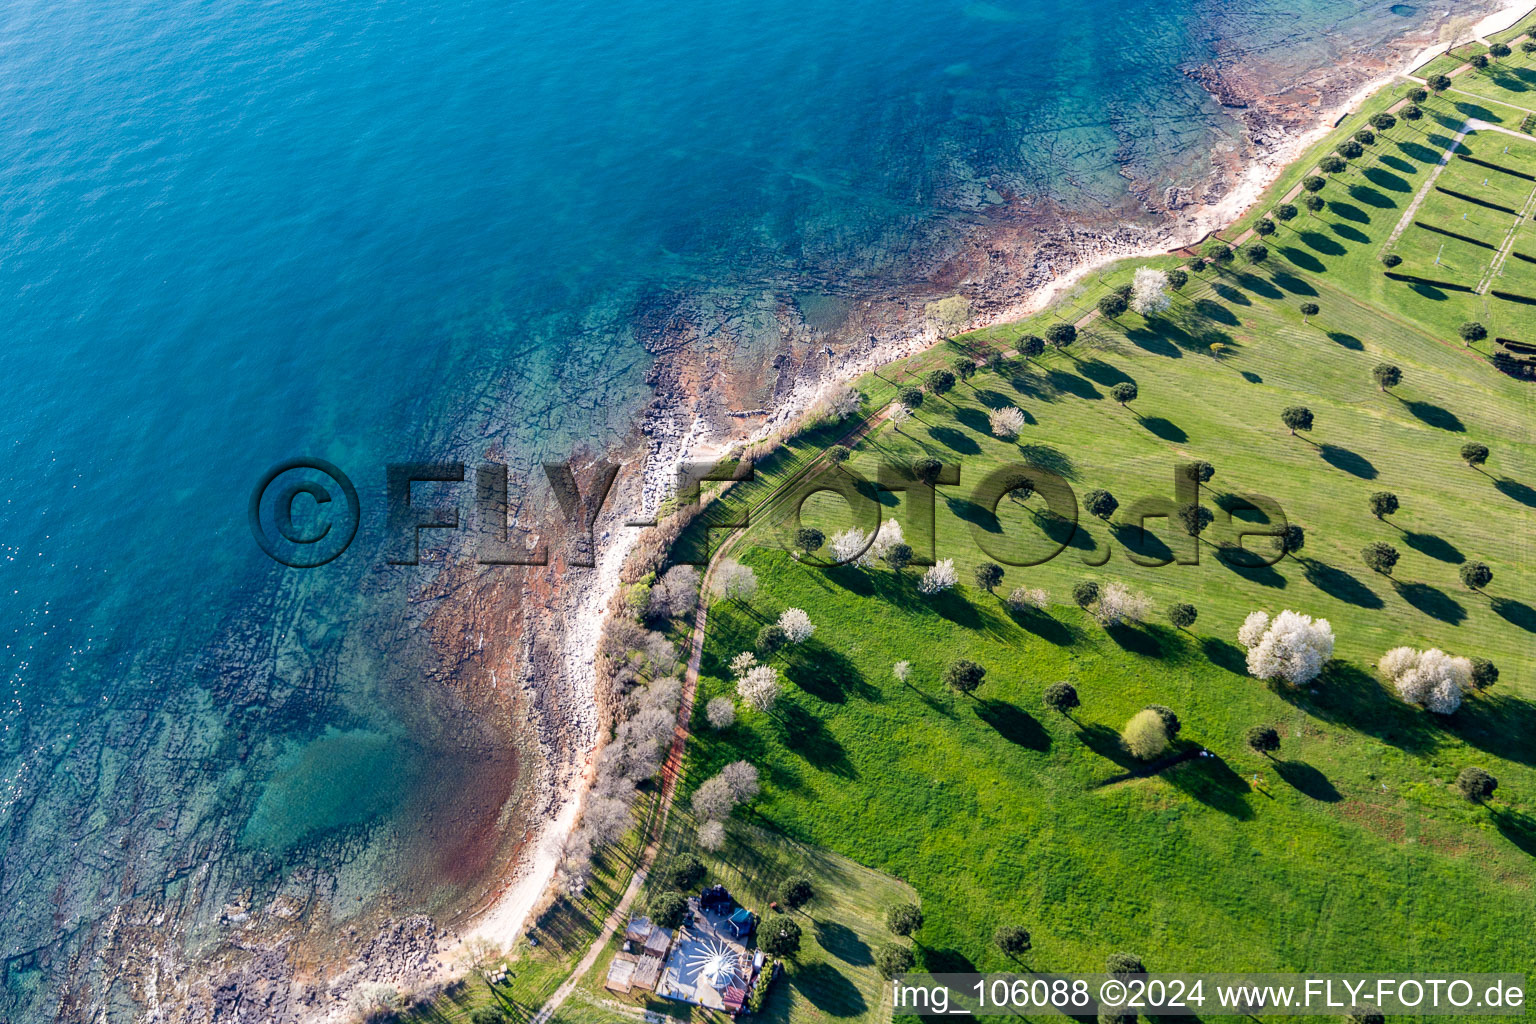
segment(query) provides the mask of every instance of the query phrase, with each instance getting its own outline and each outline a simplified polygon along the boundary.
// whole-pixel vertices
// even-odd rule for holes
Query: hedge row
[[[1459,154],[1458,158],[1483,167],[1495,170],[1526,180],[1536,182],[1536,175],[1529,174],[1463,154]]]
[[[1415,220],[1414,225],[1429,231],[1467,242],[1474,245],[1488,249],[1497,251],[1497,247],[1487,242]]]
[[[1412,275],[1386,271],[1383,275],[1390,279],[1410,283],[1421,284],[1443,288],[1449,290],[1468,292],[1475,291],[1471,286],[1450,282],[1424,278]]]
[[[1434,191],[1463,200],[1482,207],[1513,215],[1519,213],[1515,209],[1499,204],[1491,202],[1463,193],[1436,185]]]
[[[1489,293],[1498,298],[1514,302],[1525,304],[1536,305],[1536,297],[1532,297],[1494,290]]]
[[[1531,256],[1511,249],[1511,255],[1524,261],[1532,263],[1536,263],[1536,257]]]
[[[1497,343],[1515,352],[1536,355],[1536,345],[1504,338],[1494,338]]]

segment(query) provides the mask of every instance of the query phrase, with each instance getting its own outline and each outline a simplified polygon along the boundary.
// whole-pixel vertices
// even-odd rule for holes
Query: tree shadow
[[[981,410],[971,407],[963,407],[955,411],[955,419],[964,426],[978,433],[990,436],[991,432],[990,420],[986,413]]]
[[[970,959],[958,950],[948,948],[946,949],[924,949],[923,954],[923,962],[928,971],[932,973],[976,974],[976,967]]]
[[[1246,676],[1248,671],[1245,651],[1238,646],[1225,640],[1213,637],[1207,637],[1201,641],[1202,650],[1208,660],[1219,668],[1240,676]]]
[[[1317,258],[1304,250],[1293,247],[1284,247],[1279,250],[1283,257],[1294,265],[1304,270],[1314,273],[1322,273],[1326,271],[1325,265]]]
[[[1164,417],[1140,418],[1139,423],[1150,432],[1161,439],[1174,443],[1182,443],[1188,441],[1188,435],[1183,429]]]
[[[1246,295],[1237,289],[1220,282],[1213,282],[1210,289],[1222,299],[1235,305],[1252,306],[1252,301]]]
[[[848,964],[861,967],[873,965],[873,957],[869,946],[851,929],[841,923],[833,921],[815,920],[814,925],[815,940],[826,952]]]
[[[1103,386],[1108,387],[1118,383],[1134,383],[1134,379],[1122,371],[1110,364],[1098,359],[1079,362],[1078,367],[1079,371],[1087,378]]]
[[[840,704],[845,702],[850,691],[859,696],[867,696],[871,689],[854,663],[845,655],[825,644],[813,639],[787,652],[784,670],[785,678],[806,693],[829,703]]]
[[[1409,161],[1391,154],[1384,154],[1379,157],[1379,162],[1405,174],[1418,174],[1419,168]]]
[[[1238,544],[1230,541],[1222,541],[1217,546],[1216,558],[1218,562],[1244,579],[1262,586],[1283,590],[1288,584],[1286,577],[1276,570],[1272,561],[1256,552],[1249,551]]]
[[[1309,559],[1303,563],[1304,576],[1312,585],[1340,601],[1367,609],[1376,610],[1385,607],[1383,600],[1374,592],[1348,571]]]
[[[1277,696],[1321,720],[1348,727],[1411,753],[1425,753],[1439,743],[1440,732],[1422,711],[1401,701],[1373,676],[1346,662],[1335,660],[1328,664],[1319,678],[1306,686],[1292,687],[1283,683],[1273,683],[1270,688]]]
[[[1341,801],[1342,795],[1332,783],[1316,768],[1304,762],[1296,761],[1277,761],[1274,766],[1279,777],[1298,792],[1314,800],[1331,803]]]
[[[1449,410],[1435,404],[1419,401],[1408,401],[1404,403],[1409,412],[1428,426],[1452,432],[1465,432],[1465,426],[1459,418]]]
[[[1241,371],[1242,378],[1249,383],[1263,383],[1263,378],[1259,375],[1250,371]]]
[[[1331,225],[1331,229],[1336,234],[1345,239],[1359,243],[1370,243],[1370,238],[1366,234],[1359,230],[1344,224],[1335,223]]]
[[[1029,464],[1048,470],[1064,477],[1071,478],[1075,476],[1075,466],[1070,456],[1049,444],[1021,444],[1019,448],[1021,453]]]
[[[1465,608],[1458,602],[1442,591],[1425,583],[1396,583],[1397,593],[1409,604],[1421,612],[1435,619],[1453,624],[1460,624],[1467,616]]]
[[[1288,272],[1282,271],[1273,274],[1272,278],[1276,285],[1288,292],[1295,295],[1312,296],[1318,295],[1316,289],[1302,279]]]
[[[1211,808],[1241,820],[1250,820],[1254,814],[1245,797],[1252,787],[1220,757],[1213,754],[1206,757],[1194,757],[1162,773],[1161,777],[1185,794]]]
[[[1523,813],[1499,809],[1490,812],[1496,826],[1502,835],[1528,856],[1536,857],[1536,818]]]
[[[1431,301],[1444,301],[1448,299],[1447,293],[1442,290],[1424,282],[1410,284],[1409,290]]]
[[[1528,632],[1536,632],[1536,610],[1529,605],[1519,601],[1503,598],[1494,598],[1491,603],[1493,610],[1508,622]]]
[[[1415,532],[1404,532],[1402,536],[1408,546],[1432,558],[1454,564],[1462,564],[1466,557],[1453,545],[1438,536]]]
[[[1226,307],[1210,299],[1200,299],[1195,302],[1195,309],[1204,317],[1215,322],[1231,326],[1238,326],[1240,322],[1236,315]]]
[[[1370,215],[1360,208],[1352,204],[1340,200],[1336,200],[1329,204],[1329,209],[1342,219],[1356,223],[1367,224],[1371,221]]]
[[[1143,766],[1143,762],[1131,755],[1125,746],[1118,732],[1100,723],[1094,723],[1081,727],[1078,731],[1078,737],[1089,749],[1124,769],[1131,771]]]
[[[1161,658],[1165,653],[1163,643],[1155,634],[1128,624],[1115,624],[1105,627],[1105,634],[1124,651],[1144,657]]]
[[[1284,295],[1273,283],[1256,274],[1246,273],[1237,273],[1237,277],[1244,287],[1258,296],[1273,300],[1283,299]]]
[[[1401,176],[1378,167],[1368,168],[1362,176],[1381,188],[1394,192],[1413,192],[1413,186],[1409,181]],[[1353,187],[1350,191],[1353,197],[1356,191]]]
[[[1329,464],[1352,475],[1368,480],[1376,478],[1378,473],[1373,464],[1366,458],[1351,450],[1327,443],[1320,445],[1319,455]]]
[[[848,1018],[863,1016],[868,1010],[867,1002],[857,986],[826,960],[811,963],[797,965],[796,969],[788,973],[790,984],[804,999],[823,1013],[833,1018]]]
[[[1502,478],[1494,481],[1495,488],[1508,497],[1528,507],[1536,507],[1536,489],[1518,481],[1506,478]]]
[[[1002,393],[992,389],[978,389],[975,393],[976,399],[986,408],[994,410],[1006,407],[1013,403]],[[984,414],[972,408],[964,407],[961,411],[982,417],[982,422],[987,422]]]
[[[1015,623],[1042,639],[1058,646],[1067,646],[1077,642],[1079,632],[1072,627],[1055,619],[1043,610],[1027,608],[1010,614]]]
[[[1536,764],[1536,705],[1520,697],[1505,695],[1496,697],[1485,696],[1464,701],[1458,711],[1444,721],[1445,728],[1470,745],[1489,754],[1517,763],[1528,765]]]
[[[798,753],[809,763],[817,768],[845,778],[857,778],[858,775],[840,742],[833,736],[820,719],[792,701],[781,701],[774,713],[785,734],[787,747]]]
[[[1165,542],[1143,524],[1114,524],[1111,528],[1116,540],[1130,553],[1147,560],[1155,560],[1169,562],[1174,558],[1174,552]]]
[[[961,454],[980,454],[982,449],[971,437],[952,427],[942,426],[930,428],[929,435],[946,447]]]
[[[1348,251],[1345,247],[1322,233],[1314,231],[1305,231],[1298,234],[1299,239],[1310,248],[1325,255],[1342,256]]]
[[[1053,367],[1047,373],[1047,383],[1058,392],[1065,393],[1084,399],[1102,399],[1102,394],[1086,378]]]
[[[976,702],[976,714],[984,722],[991,727],[1004,739],[1014,744],[1038,751],[1048,751],[1052,742],[1050,736],[1033,716],[1015,705],[999,700],[981,699]]]
[[[1441,155],[1422,143],[1414,140],[1403,140],[1396,143],[1398,149],[1423,165],[1435,165],[1439,160]],[[1389,158],[1383,155],[1382,162],[1386,163]]]
[[[1350,333],[1339,331],[1327,332],[1327,337],[1342,347],[1354,351],[1362,351],[1364,347],[1360,339]]]

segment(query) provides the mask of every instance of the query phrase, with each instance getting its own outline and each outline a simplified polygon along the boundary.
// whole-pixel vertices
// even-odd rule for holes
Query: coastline
[[[624,526],[636,507],[654,514],[685,460],[720,456],[733,447],[765,443],[802,416],[828,391],[875,369],[944,341],[923,319],[921,299],[907,302],[906,317],[868,345],[847,346],[813,373],[800,375],[773,403],[750,431],[727,433],[698,413],[697,396],[680,387],[657,386],[658,401],[647,415],[639,435],[645,444],[624,467],[618,486],[597,525],[598,565],[590,570],[565,610],[571,625],[560,657],[569,688],[586,704],[579,716],[592,741],[581,763],[556,772],[548,802],[548,818],[515,861],[504,891],[440,949],[439,958],[448,962],[467,937],[482,937],[508,948],[521,936],[555,883],[561,849],[576,824],[602,741],[597,728],[596,655],[608,607],[622,584],[623,567],[639,540],[639,530]],[[1359,86],[1344,101],[1311,110],[1309,127],[1285,130],[1281,142],[1244,162],[1233,185],[1215,202],[1169,215],[1169,222],[1138,232],[1145,237],[1134,243],[1110,243],[1009,303],[974,315],[960,330],[971,331],[1027,317],[1044,309],[1093,273],[1122,260],[1161,256],[1194,243],[1242,218],[1291,165],[1333,130],[1337,118],[1446,49],[1432,42]],[[1514,25],[1531,10],[1528,0],[1483,15],[1472,30],[1477,37]]]

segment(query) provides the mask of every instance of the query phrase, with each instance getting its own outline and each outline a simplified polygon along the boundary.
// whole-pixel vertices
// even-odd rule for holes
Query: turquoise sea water
[[[1194,183],[1237,126],[1179,69],[1235,44],[1302,67],[1328,63],[1334,46],[1379,41],[1414,24],[1414,8],[1337,0],[1227,4],[1122,0],[1081,7],[1031,0],[608,2],[233,0],[14,0],[0,7],[0,374],[8,400],[0,407],[0,616],[6,684],[0,729],[0,1017],[44,1021],[95,1006],[128,1020],[141,993],[109,985],[92,953],[121,955],[150,934],[104,924],[123,906],[130,921],[183,921],[169,941],[206,952],[231,936],[222,910],[341,862],[354,870],[326,899],[365,906],[393,892],[396,910],[451,904],[455,877],[434,875],[431,900],[399,897],[400,879],[421,864],[416,825],[440,788],[508,769],[472,743],[460,757],[443,749],[469,727],[421,693],[407,655],[423,645],[368,624],[405,622],[402,579],[342,560],[295,580],[256,551],[244,515],[249,489],[268,466],[296,454],[332,459],[377,493],[386,461],[486,450],[481,437],[533,457],[622,441],[649,396],[638,314],[659,296],[708,287],[730,296],[832,279],[874,291],[909,284],[921,245],[1016,203],[1135,217],[1126,182]],[[606,397],[595,409],[568,400],[597,386]]]

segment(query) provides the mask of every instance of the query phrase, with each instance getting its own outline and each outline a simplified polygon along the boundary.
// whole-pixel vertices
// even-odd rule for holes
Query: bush
[[[1167,733],[1170,738],[1177,736],[1181,729],[1181,723],[1177,715],[1171,708],[1161,705],[1146,705],[1145,710],[1150,711],[1158,715],[1162,722]]]
[[[785,915],[773,915],[763,922],[757,933],[757,945],[770,955],[780,957],[792,957],[799,951],[802,937],[800,925],[793,919]]]
[[[1456,788],[1470,802],[1481,803],[1491,797],[1498,785],[1497,779],[1482,768],[1469,766],[1461,771],[1456,778]]]
[[[1399,552],[1391,545],[1381,542],[1373,542],[1362,549],[1362,560],[1366,566],[1379,573],[1390,576],[1400,557]]]
[[[1194,605],[1186,603],[1175,603],[1168,609],[1168,616],[1171,624],[1180,629],[1186,629],[1195,623],[1198,613]]]
[[[1255,751],[1262,754],[1269,755],[1278,750],[1281,744],[1280,736],[1274,728],[1269,726],[1256,726],[1249,729],[1246,735],[1246,741],[1248,746]]]
[[[648,906],[650,919],[660,927],[675,929],[682,925],[689,911],[687,901],[680,891],[668,889],[660,892],[651,898]]]
[[[1394,268],[1398,266],[1402,263],[1402,258],[1398,255],[1394,253],[1386,253],[1381,257],[1381,261],[1387,268]]]
[[[995,931],[993,941],[1000,950],[1010,957],[1016,957],[1030,950],[1032,945],[1030,933],[1024,928],[1017,926],[1002,926]]]
[[[1080,706],[1080,700],[1075,688],[1069,682],[1057,682],[1046,688],[1043,695],[1044,705],[1065,716]]]
[[[779,886],[777,901],[782,905],[792,910],[802,907],[813,898],[814,892],[811,881],[803,876],[796,876],[786,880]]]
[[[879,948],[874,955],[874,962],[882,976],[888,980],[912,970],[915,964],[915,959],[911,950],[905,946],[893,943],[887,943]]]
[[[957,659],[946,668],[943,681],[951,688],[961,693],[968,694],[973,693],[982,682],[986,672],[985,668],[974,662],[967,659]]]
[[[1156,712],[1148,709],[1139,712],[1129,721],[1122,734],[1122,738],[1126,748],[1134,757],[1144,761],[1154,759],[1168,748],[1169,737],[1161,716]]]
[[[1121,978],[1129,975],[1146,973],[1146,969],[1140,957],[1128,953],[1118,952],[1109,955],[1106,959],[1106,973]]]
[[[886,923],[889,930],[894,934],[900,936],[909,936],[921,928],[924,921],[924,916],[921,910],[917,905],[909,903],[894,904],[888,908],[886,916]]]
[[[1489,584],[1493,577],[1492,571],[1486,564],[1479,561],[1472,561],[1461,566],[1459,572],[1462,582],[1470,589],[1476,591],[1481,590]]]

